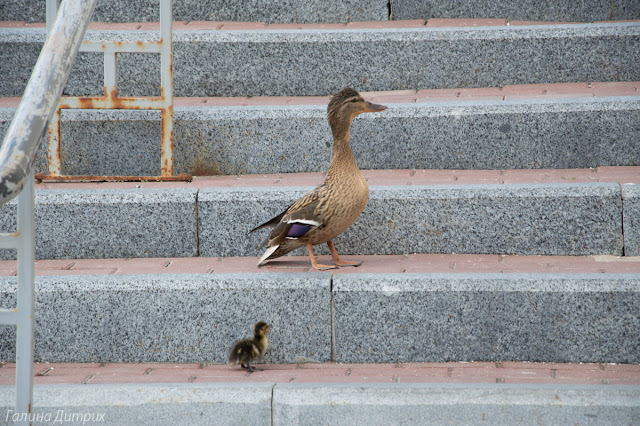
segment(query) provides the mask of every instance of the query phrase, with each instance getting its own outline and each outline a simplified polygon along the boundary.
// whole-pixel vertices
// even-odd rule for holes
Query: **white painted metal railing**
[[[177,180],[173,175],[173,89],[172,66],[172,0],[160,0],[161,42],[81,42],[92,16],[97,0],[63,0],[58,13],[58,0],[47,0],[47,38],[0,150],[0,207],[18,196],[17,229],[15,233],[0,234],[0,248],[18,250],[17,302],[15,308],[0,309],[0,325],[16,325],[16,409],[10,418],[20,424],[28,424],[32,418],[34,293],[34,270],[35,254],[33,162],[47,129],[53,128],[59,158],[59,116],[61,108],[87,108],[87,102],[94,108],[113,109],[156,109],[162,112],[162,180]],[[117,96],[116,81],[117,52],[161,53],[162,95],[158,98],[122,98]],[[60,98],[79,50],[105,53],[105,97],[93,98]],[[184,181],[187,174],[176,178]],[[60,162],[56,163],[54,158],[54,168],[60,166]]]
[[[34,263],[35,259],[34,228],[34,212],[33,208],[34,200],[33,173],[30,173],[21,192],[18,196],[17,221],[17,233],[0,235],[0,248],[17,250],[18,271],[17,308],[0,310],[0,324],[16,326],[16,413],[20,423],[27,423],[31,412],[32,389],[33,341],[34,287]]]
[[[0,235],[0,248],[16,249],[18,262],[16,308],[0,309],[0,324],[16,326],[16,408],[10,419],[19,424],[29,424],[32,419],[33,354],[34,294],[34,263],[35,259],[34,222],[34,197],[32,164],[67,80],[97,0],[65,0],[46,40],[0,150],[0,207],[18,196],[17,221],[17,232]]]

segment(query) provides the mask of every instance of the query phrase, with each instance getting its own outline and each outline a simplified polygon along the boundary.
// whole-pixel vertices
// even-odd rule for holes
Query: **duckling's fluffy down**
[[[261,359],[262,355],[260,349],[256,343],[251,339],[244,339],[234,344],[234,345],[229,354],[228,364],[232,365],[237,364],[245,364],[250,362],[256,359]]]

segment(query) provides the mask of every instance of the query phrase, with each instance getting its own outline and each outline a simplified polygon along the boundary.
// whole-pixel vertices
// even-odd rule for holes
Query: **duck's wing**
[[[322,185],[300,198],[286,208],[283,212],[264,223],[254,228],[247,233],[247,235],[255,231],[268,227],[274,228],[278,226],[286,215],[288,216],[295,213],[300,212],[300,216],[309,213],[305,209],[315,204],[320,197],[320,195],[324,190]]]
[[[316,209],[326,189],[323,184],[309,193],[300,198],[290,205],[285,211],[266,222],[252,229],[249,233],[268,227],[276,228],[270,232],[268,237],[260,246],[267,244],[270,246],[277,244],[287,237],[292,238],[299,238],[311,229],[316,228],[323,223],[316,213]]]
[[[269,259],[279,257],[300,246],[297,240],[318,228],[323,226],[323,222],[318,215],[318,209],[328,189],[323,184],[309,193],[297,200],[282,214],[265,223],[264,226],[271,226],[275,224],[275,229],[272,230],[261,246],[267,245],[267,249],[263,255],[259,260],[258,265]],[[275,220],[279,218],[279,222]]]
[[[323,224],[321,219],[317,213],[317,208],[320,202],[320,197],[318,193],[314,191],[298,200],[282,215],[280,221],[270,233],[268,239],[268,247],[281,244],[286,239],[296,239],[300,238],[310,231],[317,228]]]

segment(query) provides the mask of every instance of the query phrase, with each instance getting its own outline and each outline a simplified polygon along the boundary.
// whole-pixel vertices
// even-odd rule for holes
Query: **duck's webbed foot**
[[[361,265],[362,263],[362,261],[351,261],[337,260],[339,261],[334,261],[336,265],[341,266],[352,266],[357,267]]]
[[[331,252],[333,261],[337,266],[352,266],[356,267],[361,265],[363,261],[349,261],[341,260],[337,251],[334,246],[332,241],[328,241],[327,244]]]
[[[251,373],[257,371],[265,371],[262,369],[251,366],[249,363],[244,363],[240,365],[242,366],[240,367],[247,369],[247,371]]]
[[[311,261],[313,269],[314,268],[318,270],[322,271],[330,269],[335,269],[339,266],[321,264],[317,263],[317,259],[313,253],[312,244],[308,243],[310,244],[307,244],[307,248]]]

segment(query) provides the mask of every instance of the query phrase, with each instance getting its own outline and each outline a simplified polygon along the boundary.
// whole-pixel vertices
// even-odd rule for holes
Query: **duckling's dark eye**
[[[360,101],[358,99],[354,98],[355,99],[350,99],[348,102],[352,103]]]

